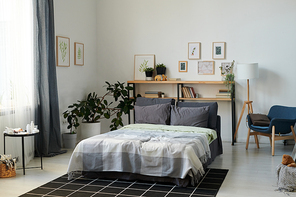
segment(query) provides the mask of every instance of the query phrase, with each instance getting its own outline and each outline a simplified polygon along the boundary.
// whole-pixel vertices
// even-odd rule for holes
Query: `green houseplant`
[[[156,69],[157,75],[161,75],[164,74],[165,76],[166,70],[166,66],[162,63],[156,65]]]
[[[134,99],[130,99],[128,96],[128,91],[134,88],[129,86],[124,86],[124,83],[116,82],[118,83],[112,84],[106,82],[107,86],[106,88],[106,92],[103,96],[99,97],[95,92],[88,94],[86,100],[81,101],[77,101],[76,103],[69,105],[67,110],[63,113],[64,118],[67,120],[68,124],[67,128],[70,130],[70,133],[75,133],[75,130],[79,127],[80,123],[79,122],[79,118],[82,118],[82,121],[89,123],[94,123],[104,118],[109,119],[112,117],[110,128],[112,130],[116,130],[119,126],[123,126],[122,119],[122,114],[128,114],[131,109],[133,109],[133,105]],[[110,106],[115,102],[110,102],[105,98],[108,96],[113,96],[114,101],[119,103],[114,107]]]
[[[142,64],[140,66],[139,71],[141,72],[145,72],[146,76],[146,80],[152,80],[152,79],[154,68],[150,67],[148,67],[148,60],[144,60]]]
[[[221,69],[221,74],[226,76],[224,78],[224,80],[223,78],[224,83],[230,93],[234,96],[235,92],[234,85],[234,80],[235,76],[232,72],[234,65],[235,61],[233,60],[230,66],[223,69],[225,70],[222,73],[222,66],[218,67]]]

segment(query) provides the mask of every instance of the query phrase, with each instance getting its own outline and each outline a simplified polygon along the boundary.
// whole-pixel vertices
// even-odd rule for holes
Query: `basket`
[[[15,168],[11,168],[7,167],[7,165],[1,162],[0,163],[0,178],[7,178],[16,176],[16,173]]]

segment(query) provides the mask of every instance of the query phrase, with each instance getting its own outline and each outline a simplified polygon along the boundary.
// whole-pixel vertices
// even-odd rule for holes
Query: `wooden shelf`
[[[135,80],[133,81],[127,81],[127,83],[144,84],[205,84],[210,85],[208,84],[219,85],[223,85],[224,83],[224,81],[151,81],[139,80]]]

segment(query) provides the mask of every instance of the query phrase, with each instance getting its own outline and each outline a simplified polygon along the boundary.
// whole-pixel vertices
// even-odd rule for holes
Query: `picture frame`
[[[233,70],[231,66],[232,62],[222,62],[220,68],[221,72],[221,76],[226,76],[228,74],[232,74]]]
[[[198,68],[197,70],[199,75],[214,75],[214,66],[215,62],[213,61],[198,61]]]
[[[145,80],[146,78],[145,72],[140,72],[139,69],[141,65],[144,61],[148,61],[147,64],[148,68],[149,67],[155,68],[155,55],[153,54],[137,54],[135,55],[134,56],[134,80]]]
[[[226,51],[225,53],[226,43],[224,42],[213,42],[212,47],[212,59],[216,59],[218,60],[225,59],[225,57]]]
[[[179,61],[178,64],[179,72],[187,72],[188,68],[188,61]]]
[[[201,43],[199,42],[189,42],[188,45],[188,59],[195,60],[197,60],[201,58]]]
[[[56,50],[57,66],[66,67],[70,67],[70,38],[61,36],[56,36]]]
[[[83,43],[75,42],[74,43],[74,65],[76,65],[83,66],[84,64],[84,45]]]

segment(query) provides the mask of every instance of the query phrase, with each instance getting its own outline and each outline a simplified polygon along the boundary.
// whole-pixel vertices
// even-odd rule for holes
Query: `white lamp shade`
[[[237,78],[240,79],[249,79],[258,78],[259,76],[258,63],[248,63],[244,64],[237,64]]]

